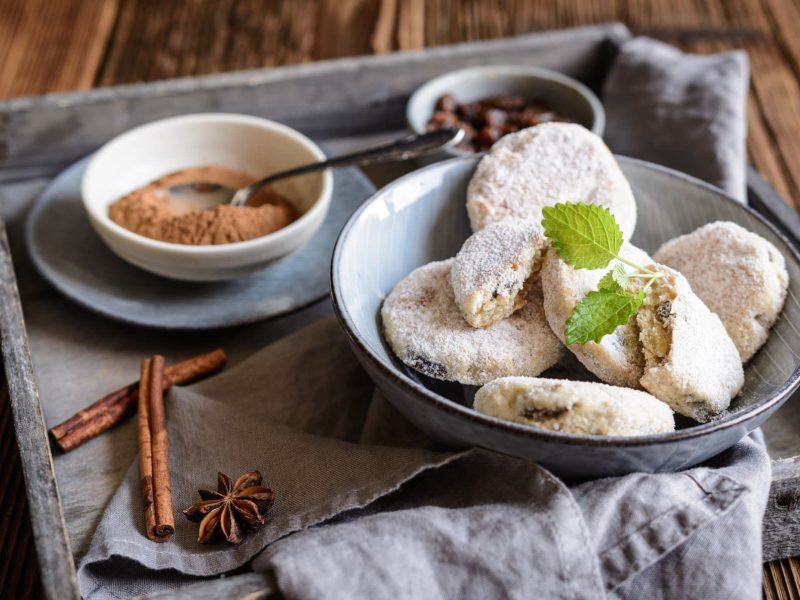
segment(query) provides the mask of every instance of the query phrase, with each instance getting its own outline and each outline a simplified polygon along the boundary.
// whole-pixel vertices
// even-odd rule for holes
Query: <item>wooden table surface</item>
[[[4,0],[0,2],[0,98],[28,95],[303,62],[343,56],[387,52],[520,34],[541,30],[614,21],[624,22],[634,33],[656,37],[692,52],[714,52],[743,47],[749,55],[752,73],[749,109],[749,159],[791,206],[800,207],[800,2],[794,0],[330,0]],[[41,595],[8,399],[0,396],[0,548],[0,597],[11,598]],[[764,593],[767,598],[800,600],[800,559],[789,559],[764,566]]]

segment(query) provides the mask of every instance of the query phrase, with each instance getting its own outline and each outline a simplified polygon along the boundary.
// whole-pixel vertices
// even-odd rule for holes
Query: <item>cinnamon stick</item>
[[[141,363],[138,403],[139,414],[138,429],[140,477],[144,502],[146,535],[153,541],[161,543],[168,541],[174,533],[174,524],[168,444],[163,398],[164,382],[164,358],[157,355],[145,360]]]
[[[149,389],[146,383],[139,387],[138,396],[138,427],[139,467],[144,507],[146,535],[150,538],[155,528],[156,522],[152,470],[152,446],[150,437],[149,398]],[[151,379],[151,359],[146,359],[141,362],[140,373],[140,381],[147,382]]]
[[[50,429],[50,434],[55,443],[62,451],[67,452],[77,447],[124,420],[136,412],[138,403],[139,381],[132,383],[109,394],[77,413],[72,417]],[[181,385],[198,379],[217,371],[223,367],[226,361],[226,354],[221,348],[196,356],[167,367],[164,372],[164,391],[173,385]]]

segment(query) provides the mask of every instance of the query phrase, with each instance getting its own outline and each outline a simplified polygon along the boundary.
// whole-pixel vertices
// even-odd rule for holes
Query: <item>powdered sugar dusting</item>
[[[499,418],[556,431],[593,435],[638,435],[674,431],[674,416],[669,406],[647,393],[637,390],[606,385],[600,383],[526,377],[506,377],[491,382],[484,386],[476,393],[474,406],[476,410]]]
[[[744,383],[744,375],[738,351],[719,318],[693,293],[688,282],[681,274],[666,266],[654,264],[646,267],[666,274],[656,281],[646,295],[645,302],[637,315],[640,337],[646,360],[645,370],[640,382],[642,387],[661,400],[667,403],[677,412],[701,422],[707,421],[727,408]]]
[[[636,221],[636,206],[631,189],[615,160],[601,138],[579,125],[564,123],[547,123],[502,137],[480,162],[469,184],[467,195],[467,208],[473,230],[479,230],[488,225],[510,217],[521,218],[537,224],[541,222],[541,208],[561,202],[581,202],[605,206],[614,214],[626,240],[632,236]]]
[[[473,234],[464,244],[455,259],[452,267],[451,278],[456,302],[469,324],[478,327],[483,327],[507,317],[524,305],[525,299],[523,290],[525,282],[541,267],[542,253],[547,246],[547,240],[537,225],[523,221],[510,219],[489,226]]]
[[[396,285],[385,301],[381,311],[385,336],[396,355],[407,365],[432,377],[473,385],[480,385],[499,377],[510,375],[537,375],[555,364],[561,356],[562,346],[545,321],[540,288],[536,287],[530,291],[526,306],[510,317],[484,329],[474,328],[465,321],[455,302],[450,276],[453,259],[443,261],[431,263],[417,269]]]
[[[664,244],[654,256],[655,260],[680,272],[688,281],[692,289],[711,311],[718,315],[739,351],[742,361],[746,361],[766,342],[770,329],[780,314],[786,297],[789,280],[784,258],[772,243],[732,222],[714,222]]]

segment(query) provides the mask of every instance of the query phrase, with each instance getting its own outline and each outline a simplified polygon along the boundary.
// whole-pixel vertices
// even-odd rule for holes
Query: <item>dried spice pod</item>
[[[234,483],[224,473],[218,472],[218,491],[197,490],[202,500],[182,511],[190,521],[199,522],[198,543],[214,543],[223,539],[233,544],[240,544],[242,540],[242,528],[253,530],[260,528],[266,521],[265,514],[274,502],[274,493],[269,489],[262,486],[262,475],[258,470],[242,474]]]

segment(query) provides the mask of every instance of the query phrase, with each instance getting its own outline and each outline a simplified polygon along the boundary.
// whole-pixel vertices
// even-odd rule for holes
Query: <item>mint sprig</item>
[[[577,269],[601,269],[616,261],[600,280],[597,289],[591,291],[576,305],[565,324],[565,337],[568,345],[601,341],[604,336],[614,332],[618,326],[627,324],[642,306],[646,291],[661,274],[626,260],[619,255],[623,242],[621,231],[613,215],[604,207],[582,203],[561,203],[543,209],[542,227],[557,254],[568,264]],[[636,280],[648,282],[632,292]],[[634,269],[629,272],[626,265]]]

